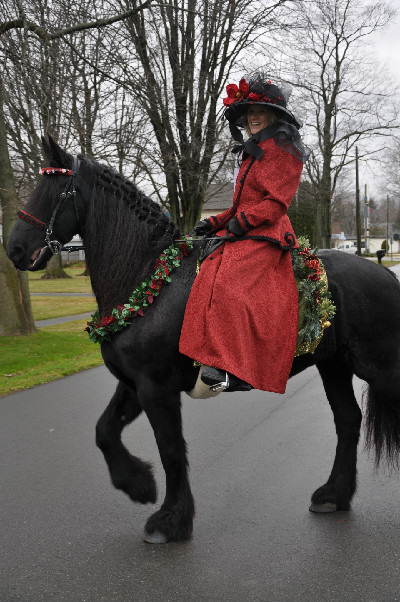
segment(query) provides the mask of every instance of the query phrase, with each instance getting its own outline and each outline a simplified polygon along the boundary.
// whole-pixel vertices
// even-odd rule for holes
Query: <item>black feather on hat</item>
[[[226,88],[228,96],[222,100],[226,108],[224,115],[229,122],[235,126],[244,127],[244,116],[249,106],[253,104],[261,104],[270,107],[279,117],[292,124],[299,130],[302,126],[301,122],[295,118],[292,112],[287,109],[287,99],[290,93],[284,93],[282,84],[278,85],[261,74],[251,75],[248,82],[244,77],[240,80],[239,85],[233,84],[228,84]]]

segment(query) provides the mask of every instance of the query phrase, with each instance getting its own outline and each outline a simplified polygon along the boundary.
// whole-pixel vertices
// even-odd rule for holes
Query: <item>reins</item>
[[[23,210],[17,212],[18,217],[35,227],[45,232],[45,237],[46,247],[50,250],[53,255],[58,254],[62,251],[72,252],[74,251],[85,250],[85,246],[78,245],[64,246],[56,239],[51,239],[56,218],[61,211],[68,200],[72,197],[77,221],[79,225],[80,219],[78,207],[76,200],[75,178],[78,176],[81,162],[76,155],[74,156],[72,169],[50,167],[42,168],[40,171],[42,175],[63,175],[68,176],[68,180],[64,190],[61,194],[59,199],[48,224]],[[228,234],[223,237],[212,236],[210,237],[203,237],[199,239],[193,239],[193,242],[201,243],[213,241],[217,241],[221,244],[226,241],[232,241],[237,240],[237,237]],[[178,239],[174,242],[185,242],[188,240],[184,238]]]
[[[75,178],[78,176],[81,161],[74,155],[72,169],[56,168],[53,167],[41,168],[41,175],[65,175],[69,177],[64,190],[61,194],[57,204],[53,212],[48,225],[35,217],[22,210],[17,212],[17,216],[37,228],[41,230],[45,231],[45,240],[47,247],[53,255],[60,253],[63,250],[67,251],[76,250],[84,250],[83,246],[64,247],[57,239],[51,239],[56,218],[61,211],[68,200],[72,197],[75,213],[78,225],[80,223],[80,219],[78,207],[76,200]]]

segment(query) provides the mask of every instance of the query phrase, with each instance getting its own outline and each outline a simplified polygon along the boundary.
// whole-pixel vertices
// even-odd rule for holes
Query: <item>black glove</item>
[[[210,232],[212,232],[211,231],[213,227],[211,221],[207,218],[205,218],[197,223],[194,227],[192,231],[192,234],[197,234],[195,235],[203,236]]]
[[[228,223],[226,228],[229,233],[233,234],[238,237],[239,237],[243,236],[246,232],[246,231],[242,226],[239,221],[239,220],[235,215],[235,217],[231,219]]]

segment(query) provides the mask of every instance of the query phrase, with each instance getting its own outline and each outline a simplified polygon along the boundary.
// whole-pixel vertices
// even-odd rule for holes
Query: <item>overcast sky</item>
[[[396,84],[400,90],[400,0],[391,0],[390,4],[399,12],[390,25],[383,31],[371,36],[371,43],[370,47],[377,59],[385,65],[393,79],[393,86],[394,94],[400,94],[395,89]],[[370,159],[366,163],[360,166],[360,183],[361,195],[364,195],[365,184],[368,184],[369,195],[378,200],[385,197],[387,193],[385,177],[382,165]]]
[[[397,80],[397,82],[400,86],[400,0],[392,0],[391,3],[393,7],[397,9],[398,13],[396,17],[390,25],[385,31],[375,35],[374,46],[377,57],[385,63]]]

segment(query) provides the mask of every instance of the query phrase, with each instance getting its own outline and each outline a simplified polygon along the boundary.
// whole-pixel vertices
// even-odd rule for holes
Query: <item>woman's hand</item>
[[[211,231],[213,227],[211,221],[207,218],[205,218],[197,223],[194,227],[191,233],[191,234],[195,234],[200,236],[204,236],[205,235]]]
[[[235,236],[239,237],[243,236],[246,232],[246,231],[242,226],[239,221],[239,220],[236,215],[235,217],[231,219],[228,223],[226,227],[228,232],[235,235]]]

